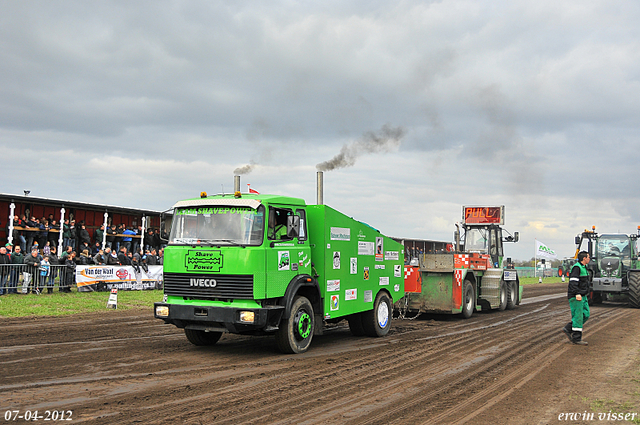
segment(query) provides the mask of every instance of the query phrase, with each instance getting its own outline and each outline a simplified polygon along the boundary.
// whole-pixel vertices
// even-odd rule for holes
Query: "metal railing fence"
[[[43,269],[24,264],[0,264],[0,294],[23,293],[21,294],[34,293],[52,293],[56,287],[60,292],[70,292],[70,288],[76,287],[75,276],[75,270],[65,265],[50,265],[48,270]]]

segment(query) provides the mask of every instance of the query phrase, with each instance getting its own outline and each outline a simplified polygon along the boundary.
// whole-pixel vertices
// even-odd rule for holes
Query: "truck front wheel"
[[[373,309],[362,313],[362,325],[366,336],[377,337],[385,336],[389,331],[391,325],[392,311],[391,301],[387,294],[381,291],[376,298]]]
[[[287,354],[296,354],[305,352],[310,345],[314,332],[315,325],[313,308],[309,300],[303,296],[296,296],[293,302],[290,315],[288,319],[282,319],[279,329],[275,335],[277,345],[280,351]]]
[[[197,346],[206,346],[215,345],[218,341],[222,335],[222,332],[206,332],[201,330],[185,329],[185,334],[188,340],[193,344]]]

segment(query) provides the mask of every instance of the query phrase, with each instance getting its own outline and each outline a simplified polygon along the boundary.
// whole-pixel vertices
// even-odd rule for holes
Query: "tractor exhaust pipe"
[[[317,175],[317,205],[322,205],[323,203],[323,172],[318,170]]]
[[[234,193],[239,192],[241,192],[240,185],[240,175],[235,175],[234,178]]]

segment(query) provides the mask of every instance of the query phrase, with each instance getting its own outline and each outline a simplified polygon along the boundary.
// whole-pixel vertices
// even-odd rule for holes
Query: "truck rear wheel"
[[[208,346],[215,345],[219,340],[222,335],[222,332],[208,332],[200,330],[185,329],[185,334],[187,338],[193,345],[200,346]]]
[[[387,294],[381,291],[377,296],[372,310],[361,313],[363,330],[367,336],[374,337],[378,337],[385,336],[389,331],[391,323],[392,313],[392,308],[391,301]]]
[[[503,312],[506,308],[508,303],[508,298],[507,287],[506,282],[502,280],[500,284],[499,291],[499,310]]]
[[[513,281],[507,284],[508,295],[507,293],[507,304],[506,308],[509,310],[514,309],[516,306],[518,301],[519,293],[518,285],[517,281]]]
[[[631,271],[629,274],[629,298],[630,306],[634,308],[640,308],[640,272],[636,271]]]
[[[362,315],[361,313],[357,313],[349,316],[347,318],[349,325],[350,332],[355,336],[365,336],[365,331],[363,326]]]
[[[310,345],[314,332],[314,313],[313,308],[309,300],[303,296],[296,296],[293,302],[290,315],[288,319],[282,319],[280,326],[275,335],[276,342],[279,349],[282,353],[289,354],[296,354],[305,352]]]
[[[467,319],[471,317],[475,309],[475,294],[472,283],[465,279],[464,286],[463,301],[463,305],[462,314],[465,319]]]

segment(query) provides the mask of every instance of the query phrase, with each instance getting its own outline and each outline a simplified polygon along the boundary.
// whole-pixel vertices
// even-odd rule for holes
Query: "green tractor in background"
[[[638,259],[638,248],[637,243],[640,230],[635,234],[597,234],[594,225],[591,231],[586,230],[575,238],[576,248],[576,257],[582,246],[583,241],[587,241],[587,247],[586,251],[590,253],[591,260],[587,267],[591,276],[591,292],[589,298],[590,304],[600,303],[610,295],[628,295],[630,307],[640,308],[640,263]]]

